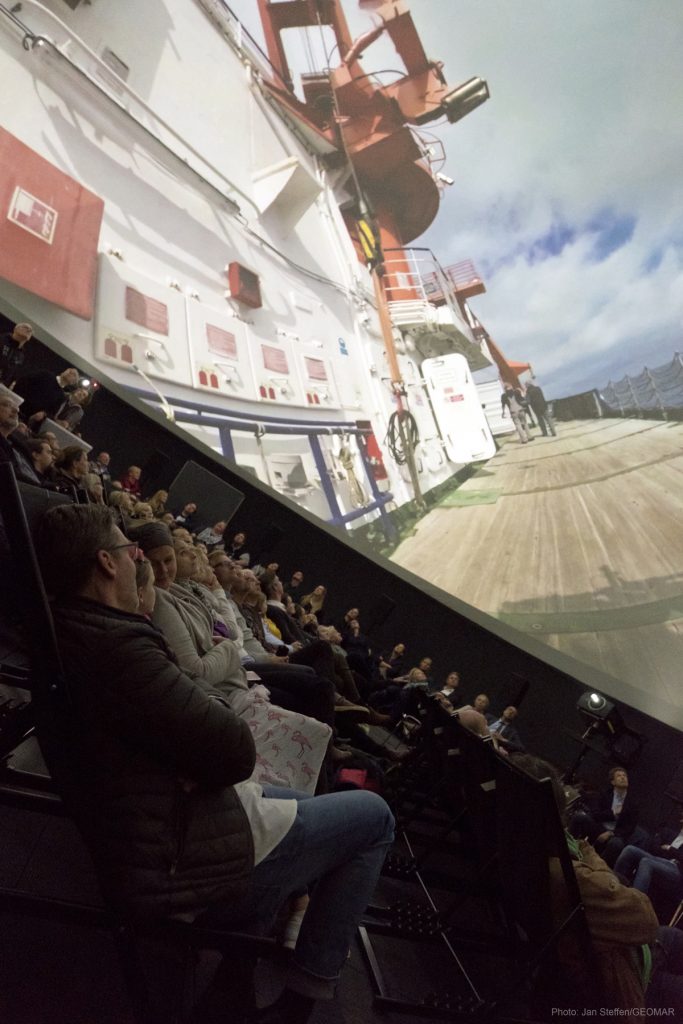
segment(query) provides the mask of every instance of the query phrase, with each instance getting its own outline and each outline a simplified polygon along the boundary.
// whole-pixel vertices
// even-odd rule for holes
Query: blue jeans
[[[635,872],[632,887],[646,894],[649,893],[653,880],[657,879],[658,888],[674,896],[683,892],[683,877],[676,863],[661,857],[654,856],[635,846],[630,845],[621,850],[613,869],[628,878]]]
[[[394,819],[383,798],[367,791],[349,791],[312,797],[302,793],[272,786],[263,786],[264,796],[274,798],[297,799],[297,815],[291,829],[275,849],[254,869],[249,903],[245,923],[248,931],[263,934],[268,932],[280,907],[289,896],[312,888],[310,902],[301,927],[287,982],[289,987],[312,998],[332,998],[341,969],[345,962],[357,926],[373,894],[386,854],[394,839]],[[202,924],[220,924],[222,906],[216,905],[202,916]],[[235,924],[229,908],[225,908],[230,924]]]

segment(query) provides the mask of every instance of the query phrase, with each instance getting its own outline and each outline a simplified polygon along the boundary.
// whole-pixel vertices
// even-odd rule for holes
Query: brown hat
[[[149,551],[156,548],[164,546],[173,546],[173,540],[169,529],[165,524],[156,522],[151,522],[129,530],[130,539],[135,541],[145,554]]]

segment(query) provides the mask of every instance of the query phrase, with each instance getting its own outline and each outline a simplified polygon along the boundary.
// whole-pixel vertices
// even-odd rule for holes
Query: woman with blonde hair
[[[166,512],[166,503],[168,499],[168,492],[162,489],[155,492],[147,501],[152,509],[153,517],[160,520]]]
[[[135,505],[133,497],[127,492],[117,489],[115,489],[110,492],[108,499],[109,507],[120,510],[123,515],[130,516]]]
[[[154,513],[149,503],[137,501],[134,505],[132,514],[132,518],[136,520],[149,521],[154,519]]]
[[[304,610],[319,617],[323,607],[327,592],[326,587],[322,585],[318,585],[310,594],[304,596],[301,601],[301,605]]]
[[[154,585],[154,575],[151,564],[147,559],[140,559],[136,564],[136,583],[138,598],[138,614],[147,617],[150,621],[156,601],[156,593]]]
[[[96,473],[88,473],[83,479],[83,484],[87,492],[90,501],[97,504],[106,504],[104,496],[104,488],[101,477]]]
[[[331,729],[322,722],[270,704],[268,690],[261,684],[250,686],[241,663],[237,646],[229,637],[229,628],[217,611],[220,585],[216,579],[216,594],[194,578],[198,573],[198,556],[193,546],[178,542],[175,547],[170,532],[162,523],[146,523],[131,533],[150,561],[155,575],[157,598],[152,620],[165,636],[182,669],[202,686],[219,691],[235,713],[247,721],[254,737],[257,754],[252,780],[314,793],[319,772],[329,744]]]

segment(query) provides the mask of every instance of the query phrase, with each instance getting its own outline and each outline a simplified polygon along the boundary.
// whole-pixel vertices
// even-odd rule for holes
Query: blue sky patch
[[[587,230],[595,236],[592,255],[596,262],[602,262],[610,255],[631,240],[638,219],[632,215],[617,215],[612,209],[603,209],[587,224]]]
[[[649,274],[657,270],[661,263],[664,255],[664,248],[660,246],[652,250],[644,261],[643,264],[643,269],[646,274]]]
[[[528,261],[532,264],[560,255],[566,246],[572,244],[576,237],[576,230],[565,223],[553,223],[546,233],[531,244],[528,254]]]

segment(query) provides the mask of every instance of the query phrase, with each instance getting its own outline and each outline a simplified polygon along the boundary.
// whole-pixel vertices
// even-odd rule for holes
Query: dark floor
[[[105,930],[3,912],[0,916],[0,1021],[4,1024],[134,1024],[111,935]],[[64,818],[0,805],[0,886],[16,891],[96,906],[100,901],[91,862],[74,826]],[[420,954],[418,942],[377,937],[373,940],[379,964],[386,975],[387,989],[398,998],[423,998],[431,988],[443,987],[439,978],[452,973],[453,963],[445,948],[426,946]],[[409,1014],[373,1013],[373,992],[368,970],[358,942],[343,974],[336,1002],[319,1006],[313,1021],[317,1024],[371,1024],[374,1020],[411,1022],[422,1018]],[[169,952],[148,946],[142,951],[156,1005],[173,1007],[184,1000],[191,1004],[207,983],[218,960],[217,954],[203,953],[195,969],[185,970]],[[285,966],[261,962],[256,973],[258,1002],[264,1005],[278,996]],[[29,740],[12,755],[12,767],[40,775],[45,770],[35,741]],[[412,885],[384,878],[377,893],[377,904],[388,905],[407,887],[409,896],[415,895]],[[374,731],[374,739],[384,742],[386,735]]]
[[[454,845],[455,834],[448,833],[444,817],[427,802],[426,810],[414,820],[408,832],[401,829],[367,917],[372,947],[385,984],[385,993],[395,999],[420,1004],[436,995],[454,1000],[470,998],[474,990],[487,1002],[493,992],[506,993],[505,1008],[523,1013],[513,994],[520,985],[512,967],[491,954],[502,932],[488,901],[479,895],[486,884],[467,855],[466,836]],[[110,931],[62,923],[5,912],[0,913],[0,1024],[134,1024]],[[0,805],[0,888],[96,906],[100,901],[92,864],[75,828],[68,819]],[[381,1011],[374,1002],[371,976],[359,939],[343,973],[336,1002],[318,1006],[313,1024],[409,1024],[425,1018],[420,1013]],[[155,1006],[162,1006],[172,1021],[174,1007],[192,1005],[210,979],[219,955],[205,952],[189,971],[170,951],[145,943],[142,953]],[[429,911],[429,897],[416,881],[401,876],[401,867],[414,854],[419,857],[435,906],[454,927],[450,937],[459,944],[449,950],[441,937],[386,935],[387,915],[381,911],[397,904]],[[284,966],[262,961],[256,971],[258,1005],[272,1002],[281,990]],[[35,740],[30,740],[12,753],[13,768],[38,774],[45,771]],[[384,780],[388,798],[403,790],[412,796],[419,781],[406,766],[392,767]],[[399,748],[398,741],[382,730],[372,729],[372,739]]]
[[[0,933],[0,1020],[6,1024],[133,1024],[110,933],[98,929],[72,926],[3,913]],[[98,903],[97,888],[88,856],[71,822],[41,814],[0,807],[0,886],[81,903]],[[468,992],[466,982],[453,983],[457,975],[452,958],[443,944],[374,936],[372,941],[389,990],[395,998],[422,999],[432,990]],[[359,946],[352,950],[335,1004],[320,1004],[313,1021],[317,1024],[360,1024],[410,1022],[424,1019],[413,1014],[377,1013],[373,1011],[371,979]],[[178,965],[167,954],[151,948],[144,950],[153,983],[180,998]],[[267,1003],[278,995],[283,968],[263,962],[256,971],[259,1003]],[[385,906],[399,898],[420,897],[420,892],[406,882],[383,878],[376,895],[377,904]],[[201,964],[187,978],[198,993],[210,975],[216,954],[203,954]],[[481,975],[481,956],[468,968]]]

